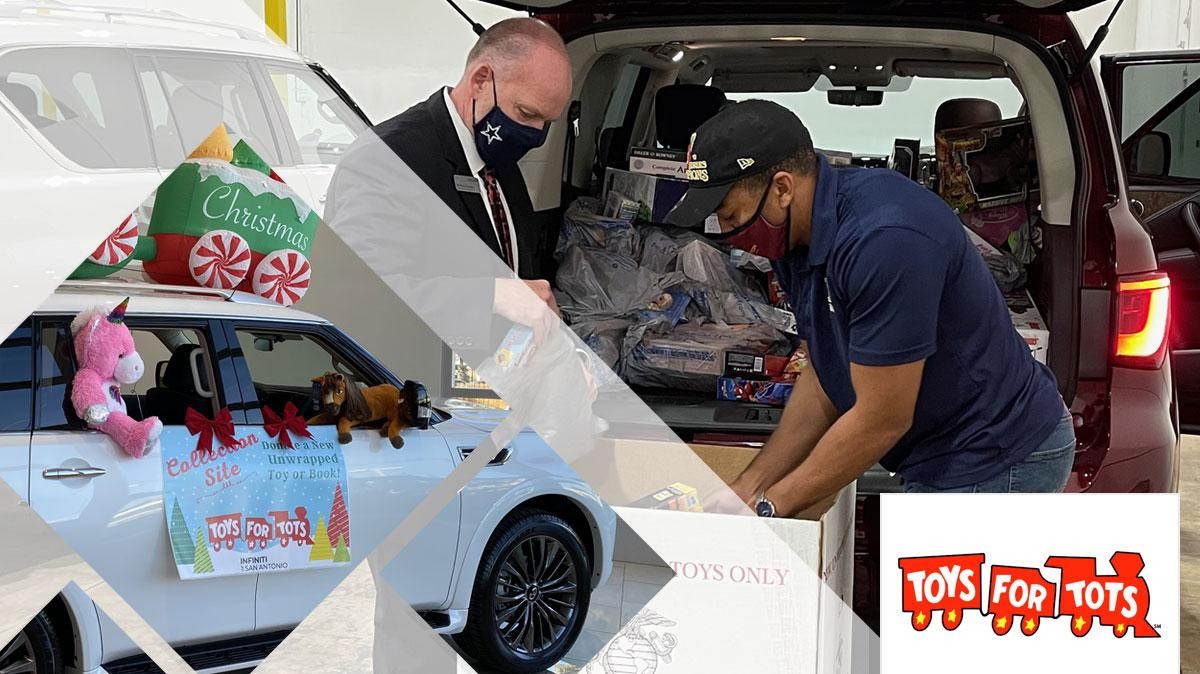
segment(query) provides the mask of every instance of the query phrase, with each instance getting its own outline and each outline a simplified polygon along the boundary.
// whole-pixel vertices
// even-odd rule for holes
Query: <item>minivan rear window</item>
[[[905,90],[884,91],[882,105],[853,107],[830,104],[827,99],[828,82],[823,75],[816,85],[804,92],[764,93],[728,93],[728,99],[738,101],[754,98],[771,100],[788,108],[798,115],[810,131],[814,145],[822,149],[850,152],[856,155],[890,155],[895,138],[919,139],[922,146],[932,150],[935,115],[940,104],[950,99],[979,98],[995,102],[1000,108],[1004,118],[1016,117],[1024,100],[1013,82],[1005,78],[983,79],[965,79],[912,77]]]
[[[138,168],[152,167],[154,163],[141,97],[128,52],[124,49],[97,47],[53,47],[13,50],[0,56],[0,95],[42,136],[69,160],[83,167],[93,169]]]

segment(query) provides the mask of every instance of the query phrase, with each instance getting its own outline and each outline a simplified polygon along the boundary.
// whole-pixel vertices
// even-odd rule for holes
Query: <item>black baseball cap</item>
[[[700,224],[719,207],[733,185],[743,178],[766,171],[803,149],[813,147],[809,131],[794,113],[777,103],[754,99],[729,105],[700,126],[692,138],[688,151],[686,172],[689,186],[684,196],[664,218],[668,224],[691,228]]]

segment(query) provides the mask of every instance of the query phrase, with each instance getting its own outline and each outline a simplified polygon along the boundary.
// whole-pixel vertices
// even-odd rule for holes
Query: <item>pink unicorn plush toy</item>
[[[73,379],[71,398],[76,414],[90,426],[108,434],[129,455],[139,459],[155,446],[162,431],[162,424],[156,416],[139,422],[128,416],[120,390],[122,384],[130,385],[139,380],[144,371],[143,361],[136,351],[131,331],[123,322],[129,297],[110,312],[103,306],[80,313],[70,324],[79,368]]]

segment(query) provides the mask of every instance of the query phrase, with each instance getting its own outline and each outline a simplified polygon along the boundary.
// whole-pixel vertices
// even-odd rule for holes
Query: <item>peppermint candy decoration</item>
[[[129,214],[122,222],[95,250],[88,258],[93,263],[108,266],[113,266],[121,263],[128,259],[134,251],[138,237],[138,224],[133,214]]]
[[[251,260],[251,251],[244,238],[230,230],[213,230],[201,236],[193,246],[189,255],[189,272],[199,286],[216,289],[232,289],[244,280],[248,273]]]
[[[290,306],[301,299],[308,289],[311,275],[311,266],[305,255],[296,250],[286,249],[273,252],[264,257],[253,272],[252,287],[254,293],[284,306]]]

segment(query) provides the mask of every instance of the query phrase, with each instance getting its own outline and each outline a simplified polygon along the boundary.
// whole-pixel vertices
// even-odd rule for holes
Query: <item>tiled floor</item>
[[[1180,492],[1181,502],[1180,548],[1181,554],[1181,608],[1180,612],[1181,628],[1181,663],[1183,673],[1200,674],[1200,436],[1185,436],[1183,442]]]

